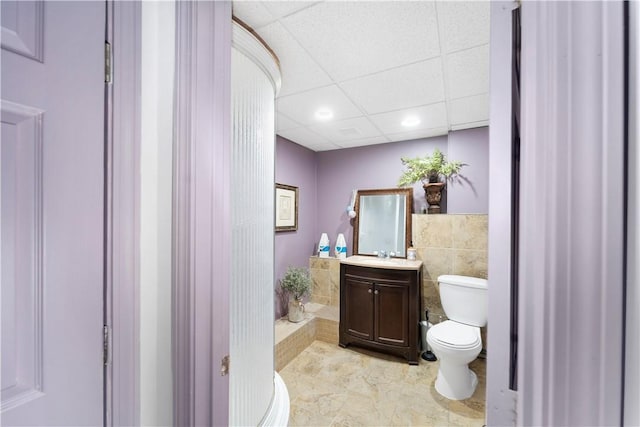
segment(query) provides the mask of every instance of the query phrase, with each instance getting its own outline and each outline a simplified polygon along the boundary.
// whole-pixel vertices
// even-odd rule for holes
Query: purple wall
[[[318,201],[317,240],[321,232],[327,232],[333,250],[338,233],[343,233],[347,241],[348,257],[352,254],[353,221],[348,217],[346,209],[349,204],[353,189],[395,188],[404,167],[399,158],[422,156],[433,151],[436,147],[447,153],[447,136],[345,149],[318,152]],[[421,185],[416,185],[414,191],[414,211],[420,211],[421,206],[426,203]]]
[[[350,200],[352,189],[396,188],[398,180],[404,168],[399,158],[422,156],[429,154],[437,147],[447,154],[448,159],[461,161],[470,165],[461,170],[468,181],[461,181],[449,187],[446,192],[443,207],[447,213],[488,213],[488,127],[475,129],[451,132],[448,137],[444,136],[392,143],[346,149],[318,152],[318,205],[317,240],[321,232],[328,232],[332,248],[339,233],[343,233],[347,239],[348,255],[352,254],[352,222],[348,217],[346,210]],[[420,212],[426,202],[422,183],[414,184],[414,212]]]
[[[315,253],[316,241],[319,237],[316,226],[317,218],[316,210],[317,200],[317,154],[310,150],[277,135],[276,144],[276,163],[275,174],[276,182],[299,187],[298,231],[292,232],[277,232],[275,238],[275,285],[278,290],[279,282],[289,265],[299,267],[308,267],[309,257]],[[280,300],[276,297],[275,305],[276,319],[285,314]]]
[[[488,151],[489,133],[486,127],[453,132],[445,136],[369,146],[320,152],[316,153],[279,136],[276,145],[276,182],[299,187],[300,202],[299,207],[298,232],[276,232],[275,247],[275,263],[276,285],[288,266],[307,266],[309,256],[314,255],[320,234],[325,231],[330,238],[332,256],[337,234],[343,233],[347,241],[348,255],[352,255],[352,223],[346,212],[353,189],[395,188],[403,169],[400,157],[426,156],[437,147],[446,153],[448,159],[461,161],[467,164],[462,171],[465,179],[448,185],[443,207],[447,213],[488,213]],[[419,212],[426,203],[422,184],[414,184],[414,212]],[[276,300],[276,316],[280,317],[283,313],[280,300]]]
[[[487,127],[450,132],[448,140],[448,159],[459,160],[468,165],[461,169],[461,176],[447,184],[447,213],[463,213],[484,214],[488,213],[489,167],[489,131]]]

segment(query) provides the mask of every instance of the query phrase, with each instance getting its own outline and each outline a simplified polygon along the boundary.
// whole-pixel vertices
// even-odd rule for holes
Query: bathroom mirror
[[[411,238],[412,188],[396,188],[392,189],[358,190],[355,209],[357,213],[354,223],[353,255],[375,255],[381,251],[394,252],[396,257],[406,258],[406,251],[410,244]]]

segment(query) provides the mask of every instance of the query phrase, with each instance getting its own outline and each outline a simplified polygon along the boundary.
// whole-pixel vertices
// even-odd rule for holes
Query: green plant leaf
[[[398,187],[409,186],[421,181],[424,183],[431,182],[439,182],[441,178],[448,180],[459,173],[460,169],[465,165],[459,161],[453,161],[447,162],[444,154],[436,147],[430,156],[412,158],[402,157],[401,160],[406,169],[398,180]]]
[[[289,266],[284,276],[280,281],[280,285],[283,290],[288,292],[295,299],[299,301],[305,296],[309,294],[311,287],[311,281],[308,269],[301,267],[293,267]]]

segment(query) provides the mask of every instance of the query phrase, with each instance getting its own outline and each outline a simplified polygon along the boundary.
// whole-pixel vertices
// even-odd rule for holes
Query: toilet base
[[[451,366],[444,366],[444,371],[441,359],[441,364],[435,384],[436,391],[443,396],[451,400],[463,400],[471,397],[475,391],[478,382],[477,375],[465,365]]]

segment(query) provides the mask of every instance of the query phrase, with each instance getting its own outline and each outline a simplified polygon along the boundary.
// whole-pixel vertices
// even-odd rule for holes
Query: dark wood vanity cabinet
[[[421,292],[421,270],[408,270],[377,268],[340,264],[340,311],[339,344],[343,347],[353,344],[363,347],[404,357],[413,365],[418,364],[419,327]]]

